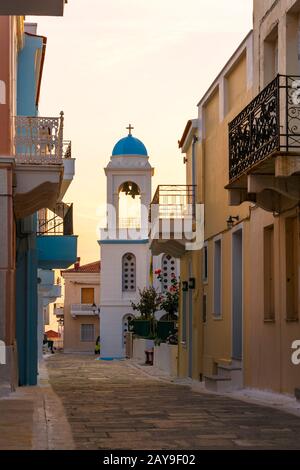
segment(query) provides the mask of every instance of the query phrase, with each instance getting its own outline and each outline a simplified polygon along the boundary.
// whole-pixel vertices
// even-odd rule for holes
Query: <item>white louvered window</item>
[[[125,292],[132,292],[136,291],[136,260],[135,256],[131,253],[127,253],[123,256],[122,261],[122,291]]]
[[[93,324],[81,324],[81,330],[80,335],[81,333],[81,339],[80,337],[81,342],[94,342],[95,340],[95,325]]]
[[[171,285],[172,275],[173,275],[177,276],[176,267],[176,263],[175,259],[171,256],[165,254],[162,259],[162,274],[161,272],[162,278],[162,290],[166,292]]]

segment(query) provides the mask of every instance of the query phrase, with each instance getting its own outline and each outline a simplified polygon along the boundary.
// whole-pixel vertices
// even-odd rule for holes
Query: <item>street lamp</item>
[[[98,307],[97,306],[94,302],[92,305],[92,310],[94,315],[98,315],[99,317],[100,313],[100,308]]]
[[[230,215],[226,222],[227,222],[228,229],[232,229],[234,225],[234,221],[239,221],[239,216],[232,216]]]

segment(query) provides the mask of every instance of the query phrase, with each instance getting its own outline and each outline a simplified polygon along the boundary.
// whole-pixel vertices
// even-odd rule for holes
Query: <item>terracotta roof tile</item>
[[[61,271],[62,275],[64,273],[100,273],[101,265],[100,261],[97,261],[95,262],[83,265],[81,265],[76,268],[75,267],[67,270]]]

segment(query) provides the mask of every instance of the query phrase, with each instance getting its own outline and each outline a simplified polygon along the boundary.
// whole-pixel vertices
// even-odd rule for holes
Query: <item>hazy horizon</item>
[[[221,0],[210,2],[206,0],[168,0],[147,2],[143,0],[116,0],[110,3],[100,0],[70,0],[66,6],[64,18],[27,17],[25,21],[38,23],[38,34],[47,36],[47,48],[41,92],[40,115],[57,117],[62,109],[65,114],[65,139],[72,139],[72,153],[76,160],[76,175],[65,197],[66,202],[74,202],[75,234],[79,235],[78,255],[83,263],[99,260],[99,249],[96,232],[97,220],[97,207],[106,200],[106,181],[103,169],[109,160],[113,146],[119,139],[127,134],[126,127],[130,122],[134,127],[133,135],[142,140],[147,147],[151,165],[155,167],[155,175],[152,182],[153,193],[158,184],[181,184],[185,182],[185,169],[177,143],[188,120],[197,117],[197,103],[227,61],[252,27],[252,0]]]

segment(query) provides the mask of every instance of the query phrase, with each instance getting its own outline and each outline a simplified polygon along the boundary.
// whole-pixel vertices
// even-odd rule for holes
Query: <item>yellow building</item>
[[[245,374],[244,381],[246,386],[291,394],[300,384],[300,366],[292,363],[292,344],[300,338],[299,309],[299,212],[300,190],[300,124],[299,87],[300,83],[299,36],[300,2],[295,0],[281,0],[273,4],[268,0],[254,0],[254,36],[253,99],[232,122],[229,131],[229,201],[232,206],[247,201],[253,201],[250,215],[247,245],[247,270],[245,274],[245,316],[244,332]]]
[[[201,100],[198,105],[198,120],[188,124],[179,143],[180,148],[184,154],[187,167],[187,183],[196,185],[196,204],[204,204],[204,246],[201,250],[187,251],[181,258],[181,280],[190,284],[190,278],[195,278],[195,289],[181,292],[181,311],[179,355],[179,375],[192,377],[197,380],[205,379],[206,385],[212,389],[223,390],[241,382],[243,373],[242,318],[244,307],[242,275],[246,260],[243,254],[243,238],[247,237],[245,224],[249,217],[249,204],[246,203],[233,211],[228,204],[228,196],[225,187],[228,181],[227,132],[229,123],[232,119],[250,99],[252,91],[252,62],[253,40],[251,32],[234,54]]]
[[[299,35],[300,1],[284,0],[276,2],[254,0],[254,28],[233,55],[198,104],[198,118],[188,122],[179,144],[186,164],[186,187],[173,186],[173,197],[168,202],[161,189],[161,199],[157,195],[152,204],[169,205],[173,213],[160,215],[159,235],[163,235],[162,225],[167,217],[171,228],[169,240],[162,236],[152,240],[151,249],[156,254],[162,250],[181,259],[181,288],[178,375],[205,381],[206,387],[211,390],[224,391],[247,387],[292,394],[300,385],[300,366],[292,362],[293,343],[300,339],[299,304],[300,109],[299,105],[300,71],[298,39]],[[204,205],[204,247],[194,246],[175,227],[176,219],[191,219],[194,227],[199,225],[200,220],[197,216],[197,204]],[[192,209],[185,209],[190,201]]]
[[[85,352],[94,353],[96,340],[100,334],[99,300],[100,296],[100,261],[80,266],[78,261],[73,268],[61,272],[65,282],[63,314],[64,322],[64,352]],[[57,313],[61,316],[62,312],[60,307],[60,312]]]

